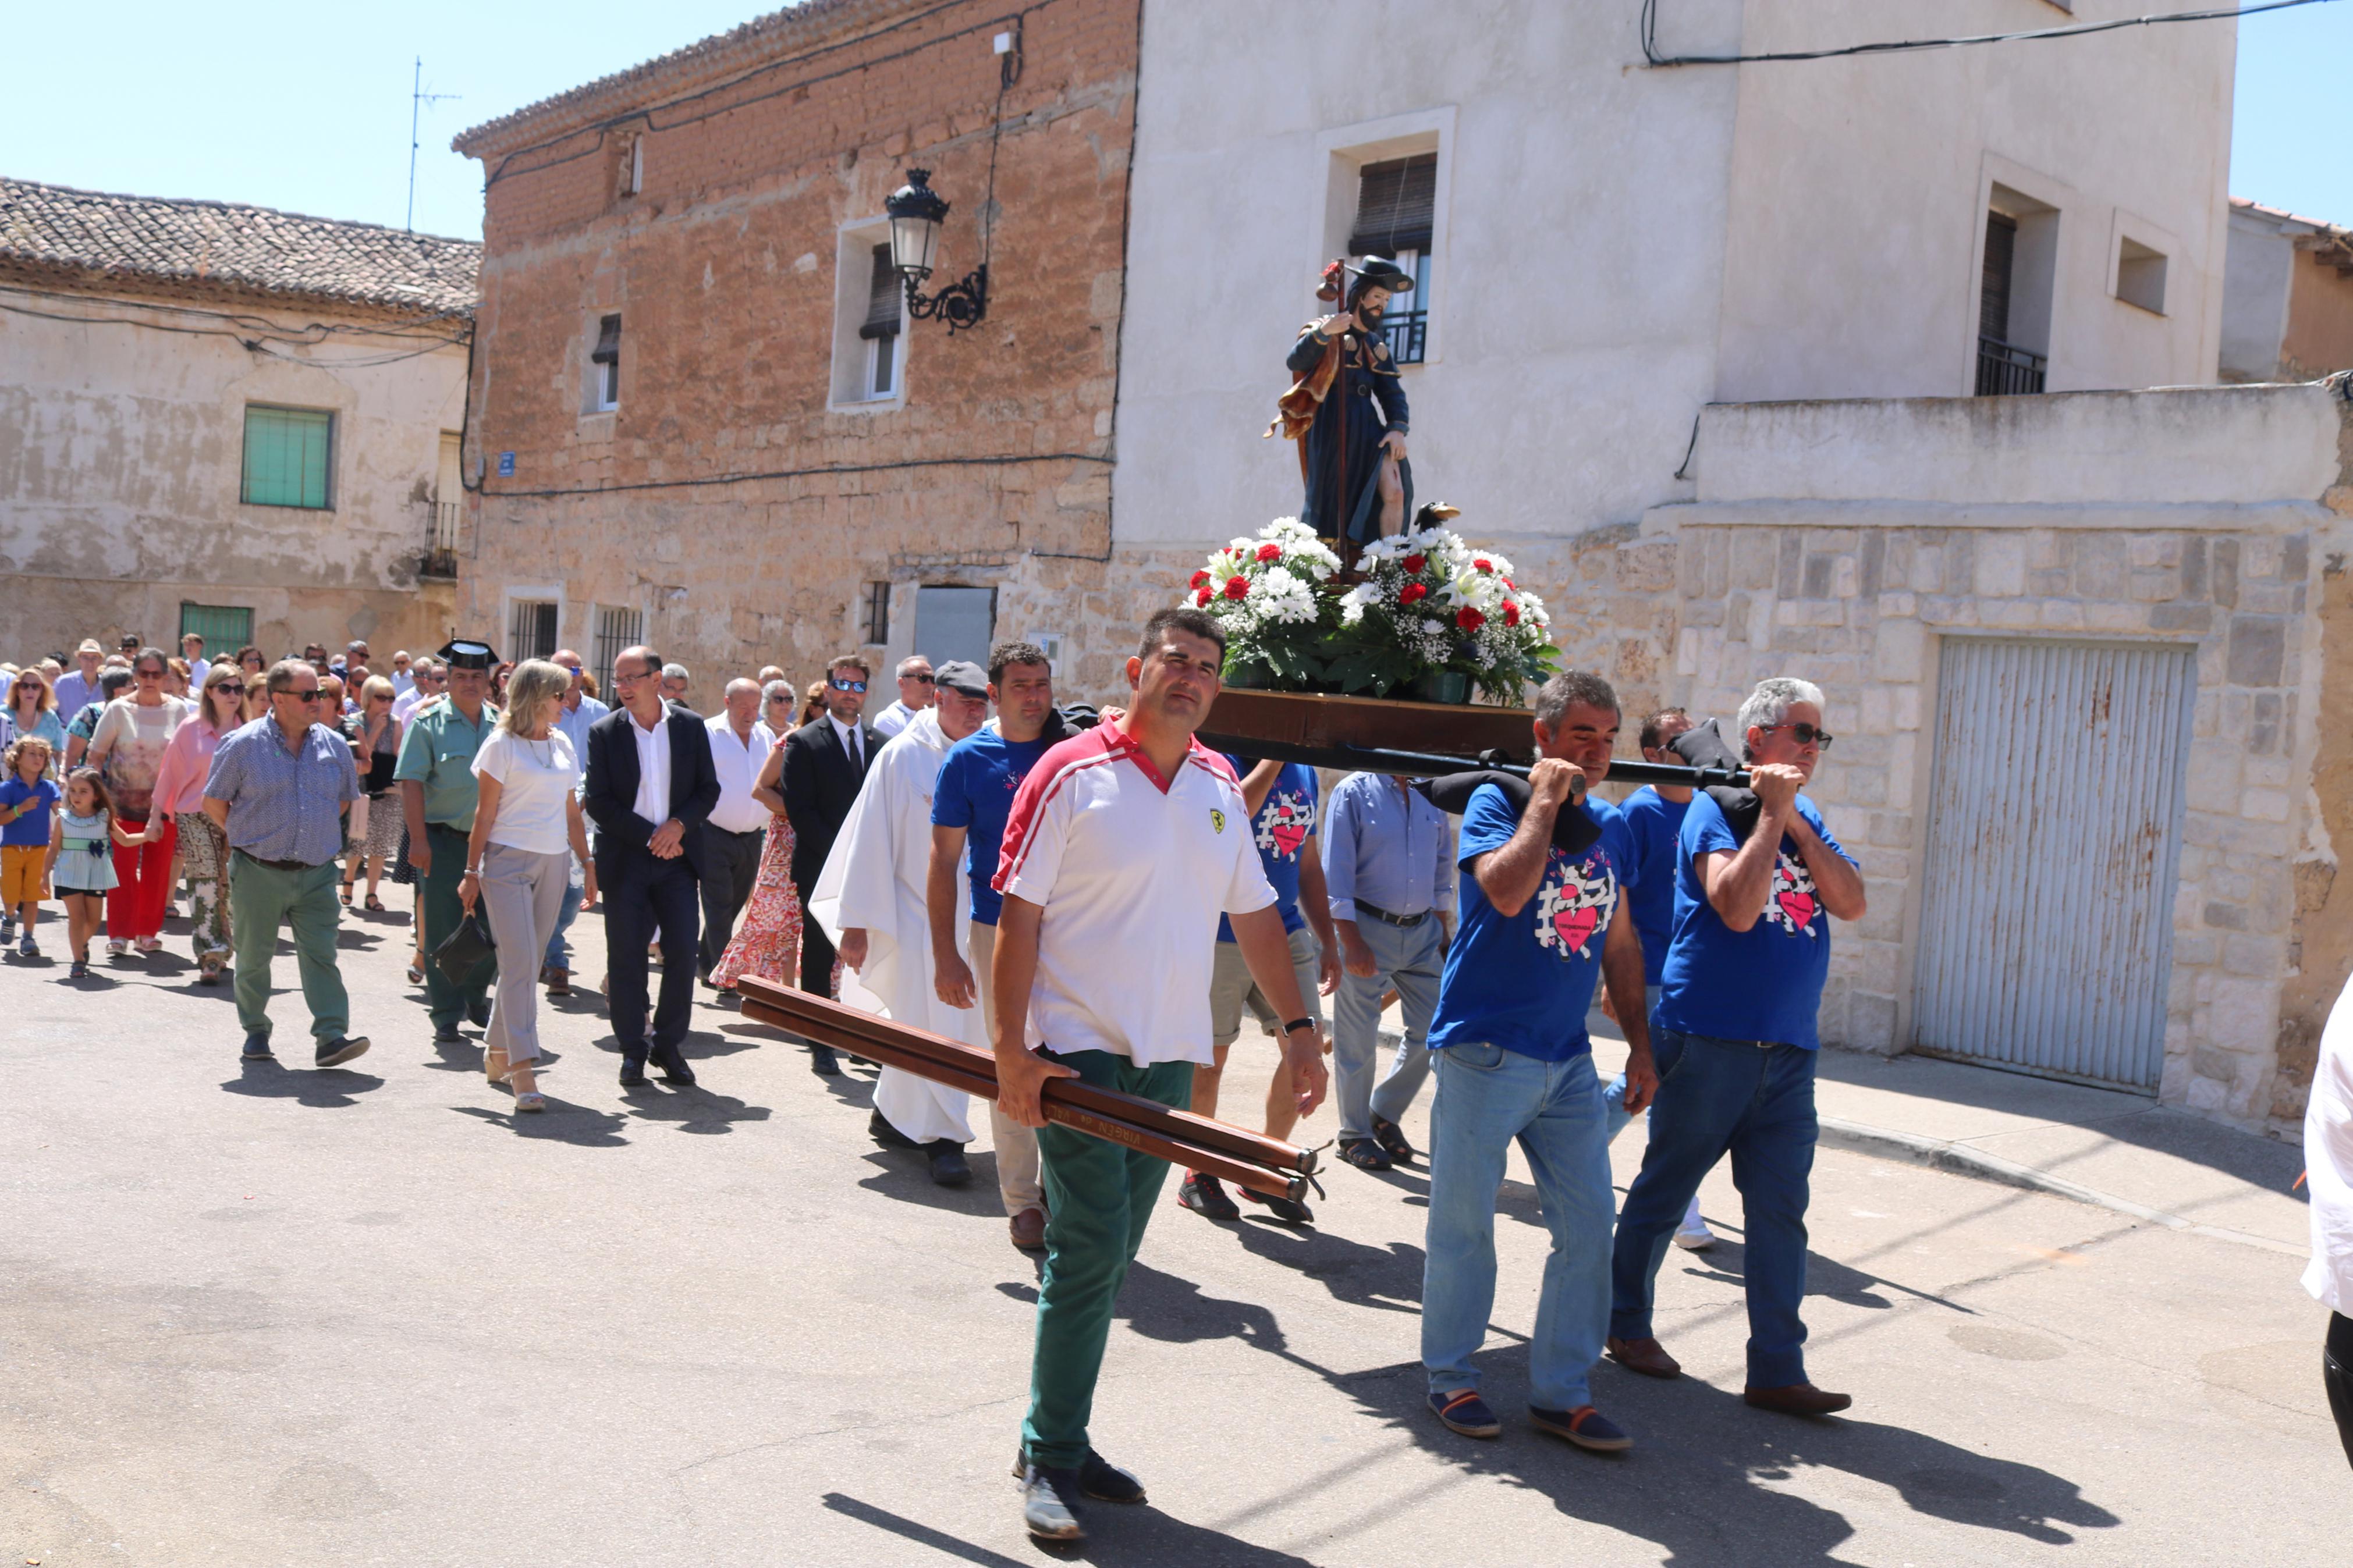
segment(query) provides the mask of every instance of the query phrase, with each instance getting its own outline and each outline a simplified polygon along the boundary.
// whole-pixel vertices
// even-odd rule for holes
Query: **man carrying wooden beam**
[[[1188,1103],[1194,1065],[1209,1063],[1208,996],[1218,915],[1227,915],[1251,976],[1284,1020],[1283,1051],[1303,1119],[1323,1100],[1327,1083],[1317,1032],[1300,994],[1273,890],[1261,869],[1241,792],[1229,766],[1192,738],[1219,691],[1224,638],[1208,616],[1187,607],[1154,614],[1128,666],[1132,709],[1049,751],[1022,782],[1008,821],[995,886],[1004,898],[991,973],[1000,1108],[1014,1121],[1037,1129],[1050,1212],[1029,1405],[1019,1460],[1025,1528],[1041,1541],[1082,1540],[1078,1500],[1142,1502],[1142,1483],[1103,1459],[1089,1444],[1088,1423],[1116,1296],[1168,1171],[1165,1161],[1045,1121],[1039,1091],[1049,1078],[1073,1077],[1182,1109]]]

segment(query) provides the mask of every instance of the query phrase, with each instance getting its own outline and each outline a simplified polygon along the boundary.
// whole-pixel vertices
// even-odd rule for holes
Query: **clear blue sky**
[[[512,0],[411,0],[406,5],[289,4],[253,0],[229,13],[184,1],[126,0],[97,15],[69,5],[15,6],[6,25],[14,71],[0,100],[0,174],[112,192],[237,200],[330,216],[400,224],[406,195],[412,58],[423,54],[427,89],[461,96],[425,109],[418,138],[416,226],[470,238],[480,234],[480,166],[447,150],[454,132],[739,24],[759,11],[761,0],[644,0],[520,4]],[[2353,0],[2338,0],[2242,22],[2232,192],[2334,222],[2353,223],[2353,154],[2348,153],[2342,94],[2353,72]],[[2139,9],[2190,9],[2206,0],[2148,0]],[[2087,42],[1992,47],[2097,49]]]

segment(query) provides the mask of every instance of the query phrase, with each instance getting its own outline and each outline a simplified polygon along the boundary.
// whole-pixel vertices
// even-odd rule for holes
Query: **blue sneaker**
[[[1428,1400],[1429,1406],[1442,1425],[1459,1435],[1479,1438],[1492,1438],[1501,1435],[1502,1424],[1493,1412],[1475,1391],[1465,1391],[1450,1396],[1440,1393],[1430,1394]]]
[[[1579,1447],[1595,1452],[1616,1452],[1630,1449],[1633,1445],[1632,1437],[1599,1414],[1592,1405],[1587,1405],[1567,1412],[1546,1410],[1533,1406],[1528,1409],[1530,1423],[1539,1430],[1552,1433]]]
[[[255,1031],[246,1037],[241,1053],[242,1059],[251,1060],[274,1059],[268,1034]]]

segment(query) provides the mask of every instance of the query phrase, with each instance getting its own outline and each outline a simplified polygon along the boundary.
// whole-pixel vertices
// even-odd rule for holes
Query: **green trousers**
[[[429,1016],[438,1032],[454,1030],[471,1008],[486,1007],[497,970],[495,955],[481,960],[461,983],[451,981],[435,958],[436,949],[462,921],[465,912],[457,892],[464,872],[470,836],[451,826],[429,823],[427,832],[432,867],[423,879],[423,914],[425,964]]]
[[[349,1031],[349,999],[336,963],[339,869],[332,861],[301,871],[266,866],[242,854],[232,854],[229,878],[234,945],[234,987],[240,1025],[249,1034],[269,1035],[271,963],[281,924],[290,926],[301,991],[311,1012],[312,1035],[322,1043],[345,1037]]]
[[[1048,1212],[1045,1262],[1038,1304],[1030,1404],[1023,1429],[1023,1449],[1030,1463],[1050,1468],[1078,1468],[1090,1449],[1088,1424],[1118,1291],[1141,1241],[1169,1168],[1166,1162],[1064,1127],[1050,1124],[1037,1132]],[[1138,1069],[1124,1058],[1099,1050],[1046,1054],[1090,1083],[1184,1109],[1189,1107],[1193,1066],[1181,1060]]]

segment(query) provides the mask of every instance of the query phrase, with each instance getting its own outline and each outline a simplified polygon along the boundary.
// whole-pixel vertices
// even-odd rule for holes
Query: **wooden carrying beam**
[[[1043,1105],[1048,1120],[1268,1194],[1303,1199],[1316,1165],[1314,1152],[1245,1130],[1072,1079],[1050,1079],[1044,1088]],[[811,1041],[907,1071],[986,1100],[996,1100],[997,1085],[993,1054],[931,1032],[916,1029],[752,975],[738,981],[745,1017],[792,1031]]]

